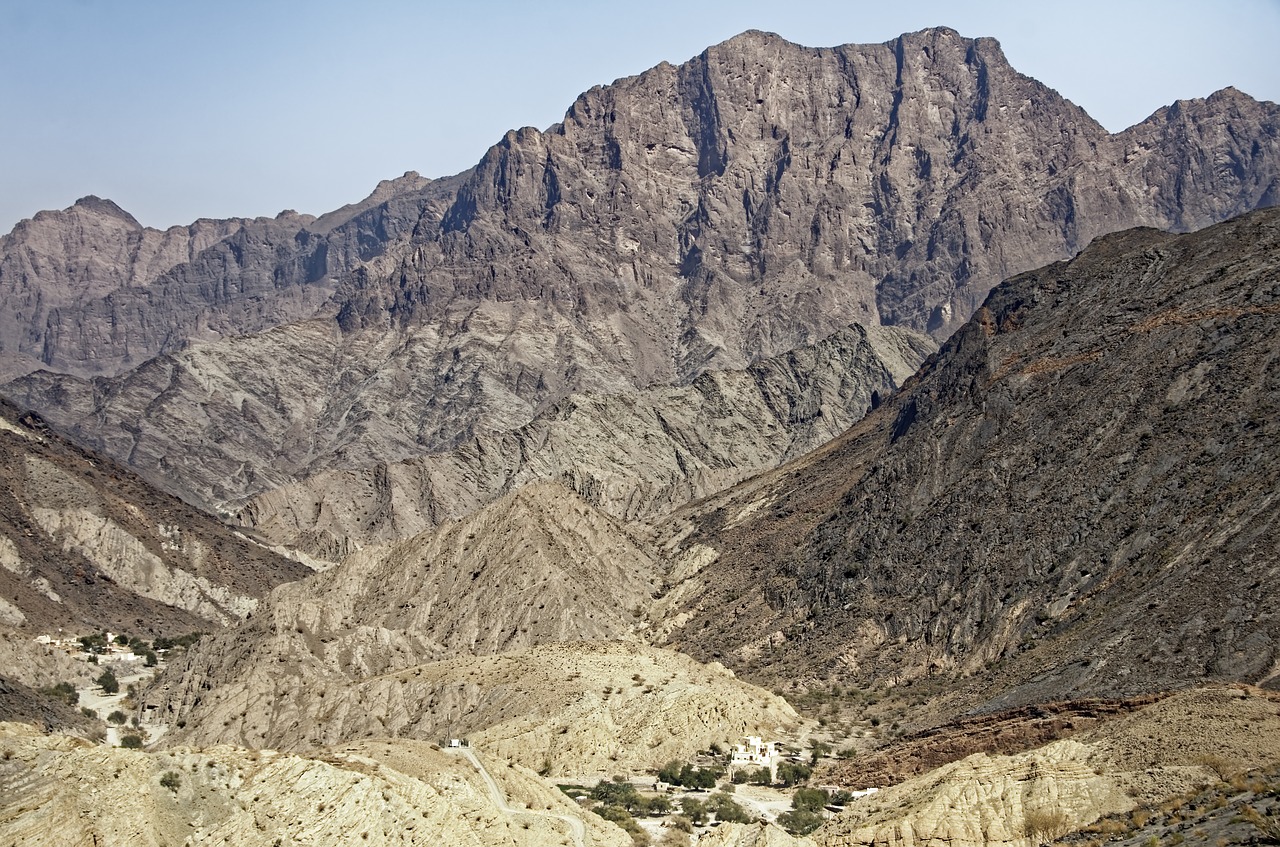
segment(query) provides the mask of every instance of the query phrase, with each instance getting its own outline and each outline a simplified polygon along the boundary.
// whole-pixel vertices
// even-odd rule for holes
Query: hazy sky
[[[648,0],[644,3],[510,2],[179,0],[0,0],[0,233],[41,209],[65,207],[87,193],[111,198],[147,225],[163,227],[205,217],[273,215],[285,208],[317,214],[364,197],[378,181],[411,169],[436,177],[470,168],[508,128],[554,124],[582,90],[642,71],[665,59],[676,64],[745,29],[764,29],[809,46],[880,42],[925,26],[948,25],[968,37],[996,36],[1013,66],[1075,101],[1113,132],[1180,98],[1202,97],[1230,84],[1259,99],[1280,100],[1280,0],[1045,3],[757,0]]]

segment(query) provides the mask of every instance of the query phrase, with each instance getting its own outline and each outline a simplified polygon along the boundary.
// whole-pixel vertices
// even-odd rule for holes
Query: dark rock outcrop
[[[688,621],[671,639],[693,655],[720,657],[754,680],[835,677],[854,685],[903,685],[927,675],[971,705],[993,709],[1083,696],[1120,697],[1214,678],[1274,685],[1280,666],[1280,616],[1275,613],[1280,573],[1275,461],[1280,454],[1280,211],[1267,209],[1186,236],[1139,229],[1100,238],[1077,258],[1013,278],[993,291],[983,306],[903,390],[837,441],[800,462],[696,508],[668,531],[711,564],[673,592]]]

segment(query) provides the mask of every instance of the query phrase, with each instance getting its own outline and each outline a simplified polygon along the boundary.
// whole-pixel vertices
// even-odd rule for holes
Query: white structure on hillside
[[[730,773],[742,768],[754,768],[767,767],[770,771],[771,777],[776,780],[776,769],[780,754],[776,742],[764,742],[761,737],[753,736],[746,736],[743,744],[735,744],[732,753],[730,763]]]

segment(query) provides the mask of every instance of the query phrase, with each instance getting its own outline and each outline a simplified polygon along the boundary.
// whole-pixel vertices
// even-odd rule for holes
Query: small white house
[[[731,771],[743,768],[756,768],[767,767],[775,779],[779,753],[776,742],[764,742],[761,737],[751,736],[745,736],[744,743],[734,745],[730,762]]]

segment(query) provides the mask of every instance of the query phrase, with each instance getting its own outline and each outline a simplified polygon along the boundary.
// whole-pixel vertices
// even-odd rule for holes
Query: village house
[[[743,743],[734,745],[730,761],[730,774],[745,768],[758,769],[764,767],[768,767],[772,779],[776,779],[779,754],[776,742],[764,742],[761,737],[753,736],[746,736]]]

